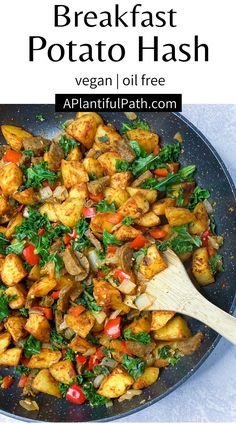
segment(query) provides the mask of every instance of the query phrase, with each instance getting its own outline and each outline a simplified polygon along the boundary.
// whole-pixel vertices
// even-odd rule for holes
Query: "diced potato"
[[[171,207],[167,207],[165,211],[166,217],[168,221],[171,226],[178,226],[190,223],[191,222],[194,220],[194,215],[188,209],[182,208]]]
[[[144,372],[142,376],[141,376],[135,381],[133,385],[133,389],[135,389],[139,390],[147,387],[153,384],[158,379],[159,373],[159,368],[153,367],[147,367]]]
[[[87,112],[77,112],[76,115],[76,119],[81,118],[83,116],[88,115],[93,117],[96,121],[97,125],[103,124],[103,120],[101,116],[95,112],[91,112],[87,111],[89,112],[85,111]]]
[[[57,171],[59,168],[58,163],[55,162],[52,157],[49,151],[46,151],[43,156],[43,161],[46,162],[47,162],[48,166],[47,164],[48,169],[55,171]]]
[[[130,226],[125,225],[122,225],[120,228],[115,231],[113,235],[114,235],[116,239],[122,241],[126,241],[134,239],[140,234],[141,234],[141,231],[129,225]]]
[[[52,203],[45,203],[39,208],[39,212],[43,215],[45,214],[48,217],[49,221],[53,222],[57,222],[58,220],[58,218],[56,212],[57,209],[60,204]]]
[[[118,189],[114,189],[110,187],[109,187],[104,190],[104,194],[105,198],[109,204],[111,203],[115,203],[116,207],[118,208],[122,206],[129,198],[129,195],[126,190],[117,188]]]
[[[157,248],[155,244],[154,244],[147,249],[147,253],[146,254],[142,260],[139,267],[139,270],[143,275],[146,279],[151,279],[153,276],[167,268],[167,265],[164,260],[162,256]]]
[[[191,336],[191,332],[186,321],[183,317],[179,316],[175,316],[175,317],[168,321],[166,325],[163,327],[153,332],[154,338],[156,340],[165,340],[169,341],[177,339],[183,339]]]
[[[162,240],[166,240],[170,239],[173,235],[171,226],[168,224],[164,224],[166,225],[159,226],[159,229],[163,230],[163,232],[164,230],[166,234],[165,235],[162,239]]]
[[[192,234],[196,234],[198,235],[202,233],[208,229],[209,225],[209,218],[205,205],[202,203],[198,203],[195,207],[193,212],[194,214],[194,219],[192,225],[189,226],[189,232]]]
[[[214,276],[211,270],[209,263],[209,255],[206,247],[203,247],[196,249],[193,254],[192,265],[192,271],[194,276],[199,284],[203,286],[207,285],[214,282],[215,280]]]
[[[138,193],[141,193],[144,197],[150,204],[154,203],[156,201],[157,195],[158,194],[156,190],[147,189],[143,189],[131,187],[127,187],[126,189],[130,196],[133,196]]]
[[[9,221],[5,234],[7,238],[11,238],[13,235],[15,231],[15,228],[21,224],[23,220],[23,217],[21,213],[18,213],[16,216]]]
[[[32,136],[30,133],[22,129],[22,128],[10,125],[2,125],[1,128],[4,137],[8,144],[15,150],[20,150],[23,146],[23,139],[26,138],[31,138]]]
[[[10,209],[10,205],[7,200],[7,199],[4,195],[0,193],[0,215],[3,215],[7,213]]]
[[[81,162],[77,161],[74,161],[62,160],[61,163],[62,179],[63,177],[64,184],[66,188],[70,188],[74,186],[75,185],[83,183],[89,181],[89,178],[84,166]]]
[[[88,190],[87,183],[81,183],[71,188],[69,192],[69,198],[75,198],[81,200],[81,202],[86,200],[85,199],[88,197]]]
[[[93,116],[86,114],[75,120],[71,122],[67,128],[66,129],[66,133],[78,141],[82,144],[88,149],[90,149],[93,145],[96,132],[97,128],[97,122],[95,118]]]
[[[82,159],[83,157],[82,153],[79,147],[80,146],[75,146],[77,147],[72,148],[67,157],[67,160],[70,161],[78,161]]]
[[[22,349],[20,348],[14,347],[16,348],[11,348],[6,350],[2,353],[0,355],[0,365],[7,366],[5,367],[12,366],[16,366],[19,364],[22,352]]]
[[[126,313],[127,309],[126,305],[123,305],[122,298],[120,291],[116,288],[114,287],[108,282],[104,280],[99,280],[95,279],[93,280],[94,284],[94,287],[93,294],[96,301],[98,305],[104,307],[108,307],[112,309],[117,310],[119,309],[125,311]]]
[[[66,226],[72,227],[76,225],[81,216],[84,202],[77,198],[71,198],[73,199],[68,198],[61,204],[56,207],[56,214],[59,221],[60,221]]]
[[[16,298],[10,301],[9,304],[10,308],[13,309],[19,309],[24,307],[25,305],[27,292],[25,286],[22,284],[17,284],[17,285],[10,287],[6,290],[6,295],[10,297],[13,296],[17,297]]]
[[[87,336],[93,327],[95,322],[95,318],[91,311],[86,311],[84,312],[78,316],[74,316],[74,315],[68,313],[64,318],[66,323],[68,327],[75,331],[77,334],[83,338],[87,337]]]
[[[157,330],[165,326],[170,319],[175,315],[175,312],[169,311],[161,310],[159,311],[152,311],[152,315],[151,328],[152,331]]]
[[[50,338],[50,331],[51,329],[47,319],[43,316],[33,313],[35,314],[30,314],[29,318],[27,320],[25,327],[25,329],[37,339],[42,342],[49,342]]]
[[[109,219],[114,216],[114,213],[112,212],[98,212],[91,220],[90,226],[91,230],[95,233],[102,233],[105,228],[108,232],[109,231],[113,228],[114,224],[111,223],[110,224]]]
[[[181,192],[183,199],[183,207],[186,207],[190,201],[190,200],[195,188],[195,182],[182,182],[184,183],[175,184],[170,186],[171,194],[173,196],[176,198],[178,198],[180,192]]]
[[[141,193],[136,193],[136,194],[128,199],[118,210],[122,215],[132,217],[130,218],[136,219],[147,212],[148,212],[149,208],[149,203]]]
[[[54,351],[45,348],[41,350],[39,354],[32,355],[27,365],[28,368],[37,368],[39,369],[48,368],[59,362],[62,356],[61,352],[59,351]]]
[[[122,367],[118,366],[112,372],[109,376],[105,377],[97,393],[108,398],[116,398],[120,396],[126,392],[134,382],[133,378],[125,371]]]
[[[158,216],[163,215],[165,215],[166,208],[169,207],[173,207],[175,204],[175,199],[171,198],[164,198],[159,200],[152,205],[152,209],[154,213]]]
[[[13,286],[19,283],[27,274],[22,261],[16,254],[12,253],[9,253],[5,258],[3,265],[2,264],[1,276],[3,283],[8,286]]]
[[[25,330],[26,318],[19,316],[21,317],[15,316],[9,316],[7,319],[7,320],[4,325],[6,329],[11,335],[14,341],[17,342],[21,339],[25,337],[27,334]]]
[[[125,328],[131,330],[133,334],[134,333],[137,334],[143,331],[147,333],[149,333],[151,328],[151,323],[150,314],[145,314],[144,316],[135,320]]]
[[[28,275],[28,279],[32,281],[36,281],[40,279],[40,266],[38,265],[34,265],[31,269]]]
[[[132,173],[129,171],[122,171],[124,172],[119,172],[111,176],[110,187],[116,189],[126,189],[127,185],[128,187],[132,179]]]
[[[117,152],[113,151],[108,151],[110,152],[103,153],[100,157],[99,155],[98,160],[102,167],[106,175],[113,175],[117,172],[116,168],[116,164],[117,160],[122,160],[122,158]]]
[[[99,125],[97,129],[95,140],[95,148],[103,152],[105,152],[111,150],[115,144],[116,146],[116,142],[122,139],[121,135],[111,126],[103,125]]]
[[[11,334],[7,332],[5,332],[0,334],[0,354],[4,352],[7,349],[11,342]]]
[[[32,383],[32,388],[37,391],[60,398],[62,396],[60,391],[58,388],[58,384],[52,376],[49,370],[47,369],[43,369],[37,374]]]
[[[34,191],[32,187],[31,187],[21,192],[15,192],[12,197],[17,201],[22,204],[25,205],[29,205],[33,204],[35,200],[34,197]]]
[[[101,165],[98,160],[91,157],[92,158],[88,157],[83,160],[83,164],[86,171],[88,175],[95,175],[97,179],[98,178],[103,177],[103,169]]]
[[[76,374],[72,361],[68,360],[63,360],[51,366],[49,370],[52,376],[58,381],[65,384],[70,384],[76,376]]]
[[[57,283],[56,279],[51,278],[47,277],[45,277],[40,280],[35,282],[30,288],[28,294],[28,299],[32,299],[36,297],[41,297],[45,296],[56,287]]]
[[[160,218],[152,211],[150,211],[143,215],[139,218],[135,220],[135,224],[137,224],[146,227],[154,227],[160,224],[161,223]]]
[[[79,336],[75,336],[70,343],[69,346],[74,352],[77,352],[82,354],[86,352],[89,349],[93,347],[93,345],[91,344],[86,340]]]
[[[0,168],[0,186],[4,195],[9,196],[11,195],[22,185],[23,181],[23,175],[21,169],[14,163],[9,163]]]
[[[74,277],[73,277],[68,274],[64,275],[60,275],[60,278],[57,278],[57,284],[55,288],[55,290],[60,290],[65,287],[69,285],[70,287],[72,282],[73,284],[74,280]]]
[[[147,153],[152,153],[155,147],[158,145],[159,141],[159,136],[156,134],[150,131],[142,129],[132,129],[134,130],[130,130],[126,133],[129,140],[134,140],[138,142],[139,146],[146,150]]]

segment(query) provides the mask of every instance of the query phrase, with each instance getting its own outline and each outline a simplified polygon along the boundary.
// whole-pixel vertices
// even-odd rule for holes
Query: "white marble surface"
[[[214,351],[201,367],[186,383],[181,386],[174,392],[151,407],[138,413],[117,421],[118,422],[228,422],[232,422],[236,421],[236,348],[226,341],[222,339]],[[236,105],[187,105],[183,107],[183,115],[187,118],[198,128],[202,131],[219,153],[236,183]],[[0,422],[11,423],[18,422],[0,414]]]

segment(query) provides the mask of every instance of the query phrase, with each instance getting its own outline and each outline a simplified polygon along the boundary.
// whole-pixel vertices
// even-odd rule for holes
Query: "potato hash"
[[[167,267],[162,252],[170,247],[182,260],[192,264],[192,274],[201,286],[215,282],[215,273],[223,270],[222,256],[217,252],[224,240],[216,234],[212,207],[209,201],[210,192],[198,186],[194,180],[195,165],[181,167],[179,161],[182,150],[182,135],[177,133],[172,143],[161,146],[158,134],[152,131],[147,121],[125,120],[119,132],[95,112],[79,112],[75,118],[63,124],[63,131],[53,140],[34,135],[16,126],[2,125],[1,129],[7,144],[0,146],[0,332],[0,366],[13,367],[11,375],[0,377],[1,388],[6,389],[15,382],[22,390],[23,397],[19,404],[29,410],[39,409],[34,397],[39,391],[80,405],[87,401],[93,406],[109,405],[115,397],[120,401],[130,399],[148,386],[156,382],[161,368],[176,365],[184,355],[191,355],[200,345],[204,335],[199,332],[193,336],[186,319],[172,311],[147,311],[154,300],[145,293],[146,282]]]

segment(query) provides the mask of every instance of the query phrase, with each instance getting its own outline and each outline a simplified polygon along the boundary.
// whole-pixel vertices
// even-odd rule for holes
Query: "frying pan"
[[[216,202],[215,217],[219,234],[224,234],[225,241],[222,251],[224,257],[225,271],[217,276],[217,282],[201,289],[206,298],[227,312],[233,312],[235,304],[235,268],[230,258],[236,257],[236,241],[235,237],[236,217],[236,191],[230,176],[220,158],[208,141],[193,125],[180,115],[171,113],[139,113],[139,119],[147,119],[154,131],[160,134],[162,143],[167,143],[172,141],[175,134],[180,131],[184,139],[184,154],[181,159],[182,165],[197,164],[197,180],[200,186],[210,189],[212,193],[212,199]],[[86,404],[79,406],[63,400],[41,394],[36,398],[40,407],[40,411],[28,412],[18,405],[21,398],[21,389],[17,388],[15,383],[9,390],[0,390],[0,409],[3,414],[26,421],[72,422],[97,421],[109,421],[116,418],[120,418],[143,409],[156,402],[174,390],[195,372],[213,350],[220,338],[216,333],[196,320],[188,319],[189,324],[193,332],[202,331],[205,335],[204,340],[199,349],[191,356],[182,358],[177,366],[162,370],[160,378],[157,383],[145,389],[141,395],[133,398],[132,400],[119,403],[115,401],[112,407],[106,408],[102,406],[93,408]],[[36,135],[41,135],[51,138],[60,131],[60,124],[75,115],[70,113],[55,114],[53,105],[0,105],[0,124],[9,124],[21,126]],[[123,113],[103,113],[104,119],[112,123],[119,129],[122,122],[126,119]],[[42,123],[36,120],[37,113],[45,116],[46,120]],[[5,376],[10,372],[6,369],[0,373]],[[4,142],[1,137],[0,143]]]

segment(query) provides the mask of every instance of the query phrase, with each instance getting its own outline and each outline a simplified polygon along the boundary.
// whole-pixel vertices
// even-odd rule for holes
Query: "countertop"
[[[215,349],[205,362],[195,374],[174,392],[154,405],[138,413],[115,422],[227,422],[236,422],[236,347],[225,340],[221,340]],[[183,108],[183,115],[197,127],[208,139],[219,153],[236,184],[236,105],[185,105]],[[18,423],[15,421],[0,414],[0,422],[9,423]]]

